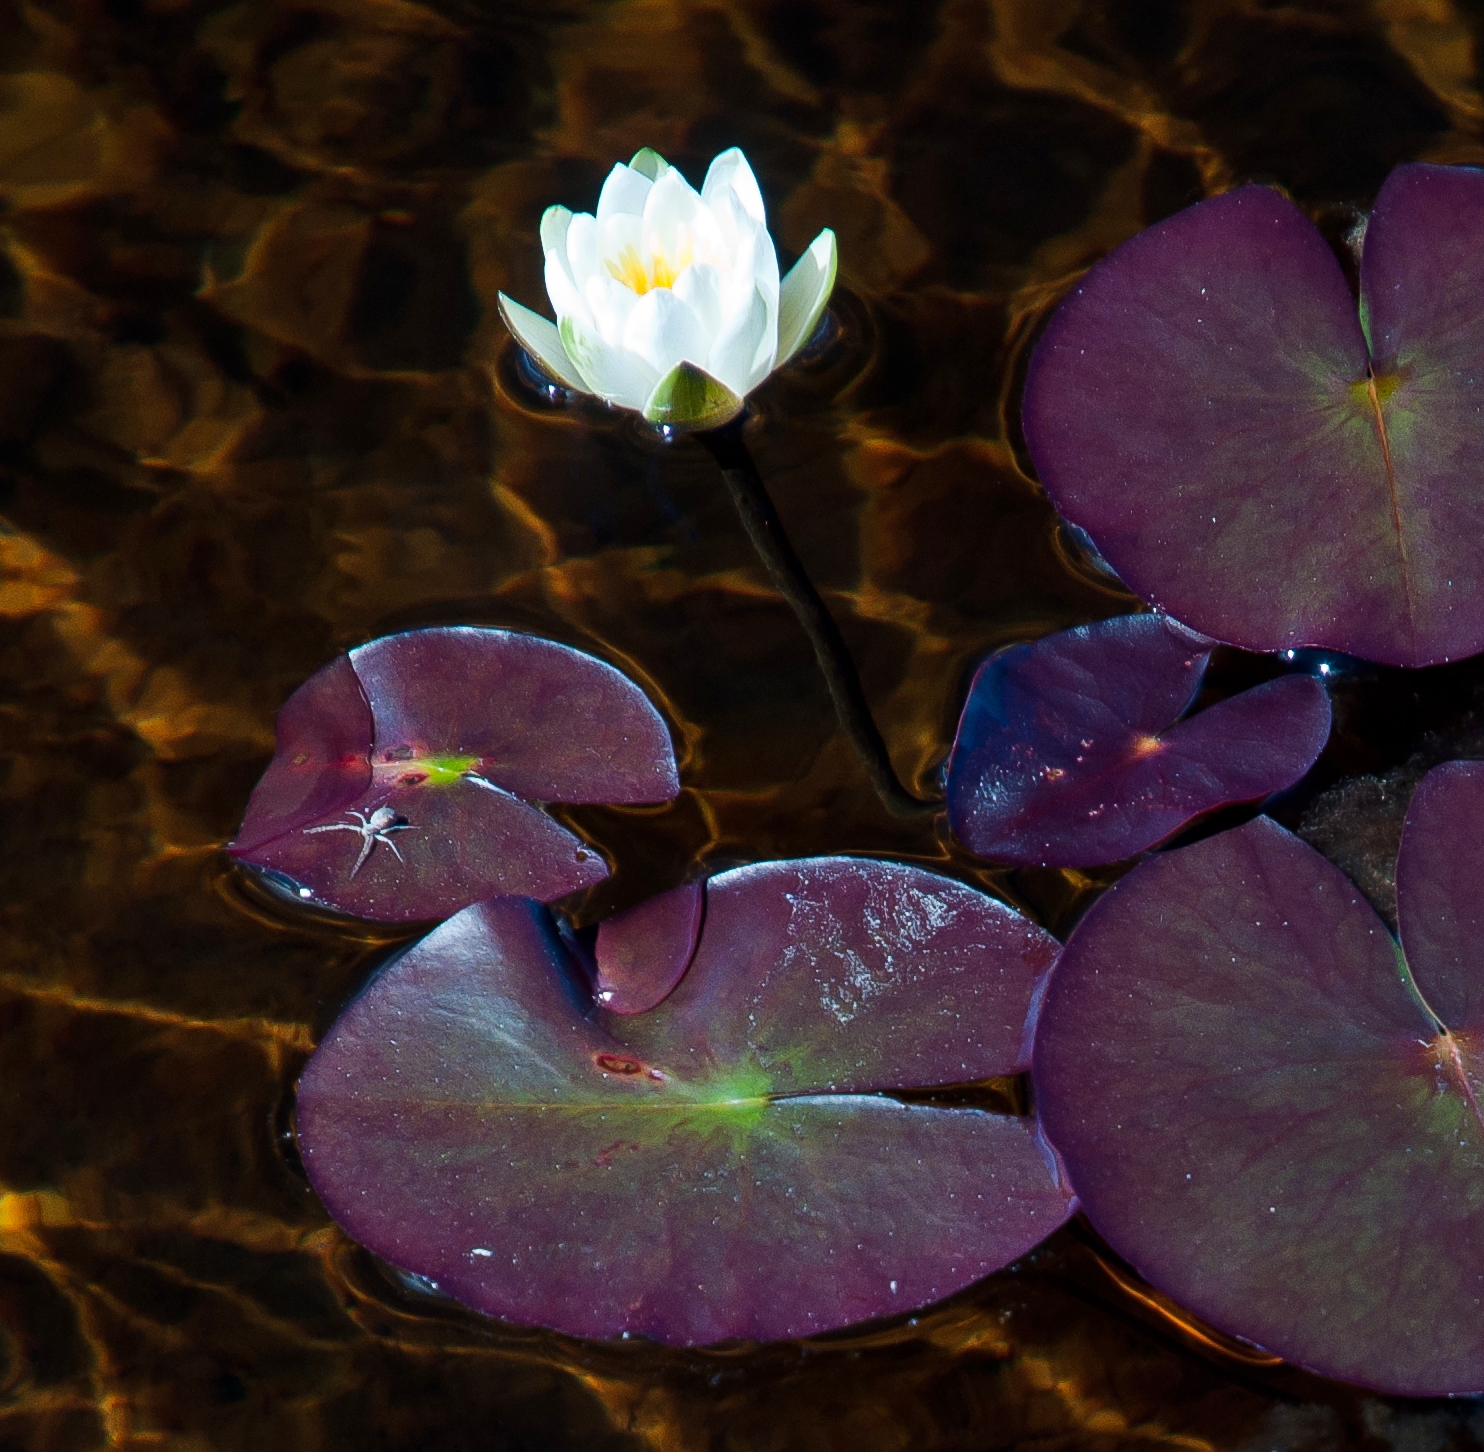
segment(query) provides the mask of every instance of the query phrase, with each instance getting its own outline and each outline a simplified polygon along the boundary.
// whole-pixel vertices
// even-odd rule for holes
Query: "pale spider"
[[[399,862],[403,862],[400,852],[389,834],[400,830],[415,830],[410,823],[398,820],[398,815],[393,808],[384,805],[375,809],[369,817],[352,808],[346,813],[357,818],[357,823],[334,823],[303,830],[307,835],[337,830],[343,830],[360,834],[362,845],[350,873],[352,879],[368,859],[378,842],[385,843],[393,852]]]

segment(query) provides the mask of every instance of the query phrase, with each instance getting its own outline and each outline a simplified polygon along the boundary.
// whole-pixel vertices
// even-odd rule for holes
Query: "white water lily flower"
[[[743,153],[735,147],[714,158],[699,194],[655,152],[646,148],[609,173],[594,215],[551,206],[541,219],[546,284],[557,325],[500,293],[500,312],[515,338],[551,375],[568,387],[639,412],[649,421],[692,430],[716,427],[740,413],[744,397],[807,342],[828,300],[837,272],[836,239],[826,228],[781,281],[758,184]]]

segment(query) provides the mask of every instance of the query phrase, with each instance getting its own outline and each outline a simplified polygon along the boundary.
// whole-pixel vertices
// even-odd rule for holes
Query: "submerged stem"
[[[786,600],[807,635],[825,681],[841,727],[883,804],[896,816],[907,817],[927,816],[941,809],[941,802],[919,799],[905,788],[896,774],[883,739],[875,723],[844,639],[796,554],[742,436],[741,418],[723,427],[694,434],[717,463],[744,528],[773,585]]]

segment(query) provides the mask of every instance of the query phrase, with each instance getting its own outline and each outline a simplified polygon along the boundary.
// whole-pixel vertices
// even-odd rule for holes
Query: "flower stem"
[[[922,817],[940,811],[943,803],[917,798],[898,779],[883,739],[875,723],[854,664],[839,629],[796,555],[744,440],[741,418],[720,428],[693,434],[716,461],[742,524],[773,585],[788,603],[809,639],[841,726],[882,803],[897,817]]]

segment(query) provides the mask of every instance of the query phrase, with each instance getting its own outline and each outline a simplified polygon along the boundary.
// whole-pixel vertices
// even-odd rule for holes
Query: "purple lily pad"
[[[1477,1097],[1484,1072],[1484,972],[1478,889],[1484,867],[1484,763],[1450,763],[1425,777],[1410,808],[1397,868],[1403,957],[1378,916],[1331,863],[1266,818],[1143,863],[1102,897],[1072,935],[1049,986],[1035,1053],[1036,1102],[1092,1223],[1149,1281],[1216,1326],[1318,1372],[1400,1395],[1438,1395],[1484,1391],[1484,1126]]]
[[[1408,807],[1396,867],[1399,933],[1413,973],[1432,1011],[1458,1034],[1476,1031],[1484,1022],[1484,892],[1484,763],[1457,761],[1433,768],[1419,784]]]
[[[1313,644],[1396,665],[1421,666],[1484,650],[1484,556],[1475,545],[1484,529],[1484,171],[1412,163],[1395,169],[1381,189],[1364,238],[1359,314],[1335,255],[1297,207],[1271,188],[1250,186],[1204,201],[1148,229],[1113,251],[1082,280],[1051,321],[1031,362],[1024,401],[1025,432],[1032,459],[1055,506],[1091,535],[1102,555],[1137,594],[1214,638],[1262,651]]]
[[[972,683],[950,759],[947,787],[948,814],[954,834],[978,856],[1021,865],[1091,866],[1129,857],[1169,837],[1197,816],[1222,805],[1256,799],[1292,785],[1308,771],[1328,740],[1332,712],[1324,687],[1307,675],[1278,678],[1179,721],[1201,685],[1212,643],[1162,615],[1119,616],[1002,651],[981,665]]]
[[[679,983],[691,961],[699,940],[705,905],[704,885],[698,882],[671,889],[600,923],[595,945],[597,999],[611,1012],[624,1015],[647,1011],[660,1003]]]
[[[516,893],[548,901],[607,877],[602,857],[531,802],[647,803],[669,800],[680,790],[670,736],[660,716],[640,690],[617,670],[581,652],[543,639],[506,631],[457,627],[420,630],[375,640],[324,667],[292,696],[278,715],[275,756],[251,797],[241,829],[228,850],[240,859],[289,878],[306,900],[361,917],[389,921],[440,918],[491,894]]]
[[[595,1006],[542,907],[513,898],[468,907],[383,971],[343,1013],[304,1071],[297,1100],[300,1147],[313,1184],[336,1221],[370,1249],[485,1313],[587,1336],[635,1334],[681,1344],[803,1335],[927,1304],[1012,1261],[1065,1220],[1073,1205],[1033,1119],[892,1099],[879,1091],[971,1081],[1024,1068],[1037,996],[1058,950],[1054,939],[1009,908],[967,887],[909,866],[828,858],[745,867],[710,880],[700,944],[680,985],[653,1011],[624,1018]],[[690,929],[677,913],[671,923],[682,941]]]

